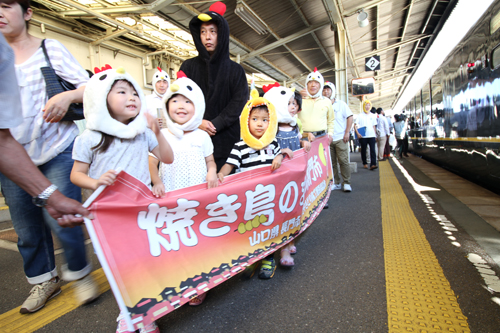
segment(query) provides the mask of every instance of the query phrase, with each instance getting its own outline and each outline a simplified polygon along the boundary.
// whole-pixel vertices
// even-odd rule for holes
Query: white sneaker
[[[74,293],[77,300],[80,304],[86,304],[92,301],[98,297],[98,288],[90,274],[79,280],[74,281]]]
[[[351,192],[352,190],[351,186],[348,184],[344,184],[344,189],[343,187],[344,192]]]
[[[60,287],[61,283],[59,278],[57,277],[52,279],[36,285],[31,289],[30,294],[23,304],[20,309],[20,313],[24,314],[36,312],[42,308],[48,300],[58,295],[61,291]]]
[[[332,186],[332,190],[340,190],[342,187],[342,185],[340,184],[335,184]]]

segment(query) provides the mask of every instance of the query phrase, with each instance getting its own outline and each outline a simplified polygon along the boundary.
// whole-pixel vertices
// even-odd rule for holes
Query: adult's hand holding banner
[[[163,316],[181,306],[194,297],[205,292],[241,272],[248,266],[272,253],[295,238],[311,224],[322,209],[329,197],[332,180],[332,170],[327,137],[314,141],[309,154],[302,150],[294,152],[293,160],[285,160],[280,168],[271,173],[271,167],[265,167],[229,176],[217,188],[209,189],[203,184],[167,193],[163,199],[155,198],[148,187],[123,171],[119,174],[113,186],[107,186],[89,205],[95,219],[85,221],[99,259],[130,330],[135,330]]]

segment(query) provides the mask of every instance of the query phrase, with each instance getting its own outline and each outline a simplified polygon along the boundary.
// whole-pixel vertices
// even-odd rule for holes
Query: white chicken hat
[[[205,110],[205,100],[204,95],[200,87],[192,80],[187,77],[184,72],[180,71],[177,74],[177,80],[173,82],[162,99],[162,105],[164,116],[166,120],[167,126],[171,133],[177,137],[181,139],[185,131],[192,131],[198,128],[202,122]],[[184,96],[193,102],[195,112],[192,118],[182,125],[175,123],[170,116],[167,109],[167,105],[172,96],[178,94]]]
[[[329,87],[331,89],[332,93],[330,99],[331,100],[333,101],[335,98],[336,93],[336,89],[334,84],[328,81],[325,83],[325,87]]]
[[[112,69],[110,65],[106,65],[100,70],[96,66],[95,73],[87,83],[83,96],[84,114],[86,121],[86,128],[92,130],[97,131],[122,139],[130,139],[146,131],[147,123],[144,113],[146,112],[146,104],[144,94],[140,87],[130,74],[127,73],[123,67],[116,69]],[[132,84],[138,95],[141,102],[141,108],[137,116],[129,124],[124,124],[112,117],[108,109],[107,101],[107,97],[113,85],[118,80],[125,80]]]
[[[313,72],[312,72],[307,76],[306,81],[306,89],[307,93],[310,97],[315,98],[322,96],[322,92],[324,85],[324,79],[321,73],[317,71],[317,68],[315,67]],[[310,95],[310,94],[307,88],[307,84],[311,81],[316,81],[320,83],[320,88],[319,90],[314,96]]]
[[[157,67],[157,71],[154,74],[152,78],[152,83],[155,94],[161,98],[164,96],[156,90],[156,83],[161,80],[163,80],[167,81],[167,82],[170,87],[170,78],[166,71],[164,71],[159,67]]]
[[[290,99],[294,94],[295,88],[292,89],[280,86],[278,82],[276,82],[272,85],[267,85],[263,86],[263,91],[266,93],[262,96],[268,100],[274,105],[277,115],[277,119],[278,123],[284,123],[289,124],[292,126],[296,126],[296,117],[289,114],[288,108],[288,104]]]

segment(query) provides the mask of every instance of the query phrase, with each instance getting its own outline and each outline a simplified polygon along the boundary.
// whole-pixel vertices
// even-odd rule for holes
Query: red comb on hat
[[[273,83],[275,84],[264,85],[262,88],[264,92],[265,93],[266,93],[271,89],[274,87],[278,87],[281,85],[277,82]]]
[[[217,2],[216,2],[209,7],[209,11],[212,11],[217,13],[223,16],[226,10],[226,5],[223,3],[219,1]]]
[[[317,68],[315,66],[314,71],[315,72],[317,72]]]
[[[112,68],[109,64],[107,64],[100,69],[97,67],[94,68],[94,73],[96,74]]]
[[[162,72],[161,71],[163,70],[159,67],[157,67],[158,71]]]
[[[183,77],[187,78],[187,75],[182,71],[178,71],[177,74],[177,79],[183,78]]]

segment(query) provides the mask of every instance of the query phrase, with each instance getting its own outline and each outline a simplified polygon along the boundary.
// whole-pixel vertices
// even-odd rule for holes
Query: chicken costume
[[[240,121],[242,140],[236,143],[230,153],[227,163],[232,165],[236,168],[236,172],[241,172],[257,168],[266,165],[271,165],[275,157],[282,153],[280,147],[275,137],[277,130],[277,116],[273,104],[266,99],[258,96],[257,90],[252,90],[251,98],[245,105],[241,114]],[[257,138],[252,135],[249,128],[249,120],[251,112],[253,108],[264,104],[267,107],[269,115],[269,125],[266,131],[261,138]]]
[[[152,94],[146,96],[147,112],[156,117],[158,117],[158,109],[162,110],[162,100],[164,94],[160,94],[157,90],[156,85],[157,82],[163,80],[167,81],[169,87],[170,85],[170,78],[168,74],[159,67],[157,67],[157,71],[153,74],[152,81],[153,90],[154,90]]]
[[[177,76],[177,80],[173,82],[165,94],[162,100],[164,116],[166,120],[167,129],[162,129],[162,133],[169,143],[172,148],[174,155],[174,159],[173,163],[169,164],[160,163],[159,175],[165,187],[166,192],[199,184],[206,182],[207,170],[207,164],[205,159],[209,156],[213,154],[213,145],[208,133],[197,128],[202,122],[205,109],[205,101],[204,96],[199,86],[193,81],[186,77],[184,73],[180,71]],[[170,99],[176,95],[181,95],[187,98],[193,103],[194,109],[194,114],[187,122],[182,125],[174,122],[167,111],[167,106]]]
[[[243,67],[229,59],[229,41],[230,33],[228,23],[223,17],[226,7],[223,3],[217,2],[210,6],[209,11],[194,17],[190,22],[189,27],[199,56],[186,60],[180,68],[186,75],[199,85],[205,96],[206,106],[204,119],[209,120],[215,126],[217,133],[211,137],[215,149],[214,157],[218,170],[223,166],[233,146],[240,138],[240,128],[238,122],[241,111],[248,99],[248,86],[246,76]],[[202,23],[215,23],[218,27],[216,48],[211,56],[201,41],[200,32]]]

